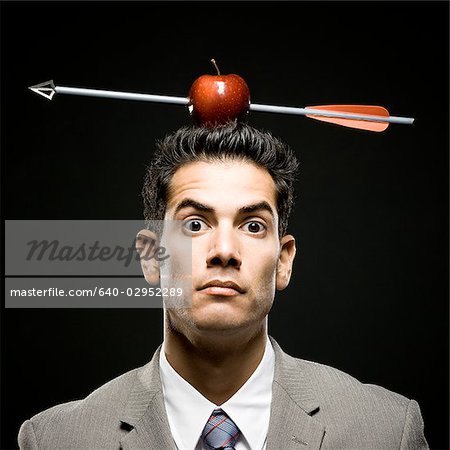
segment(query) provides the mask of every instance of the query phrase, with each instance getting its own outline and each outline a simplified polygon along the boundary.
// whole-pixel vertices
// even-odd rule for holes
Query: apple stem
[[[219,76],[221,75],[218,67],[216,63],[215,59],[211,59],[212,64],[213,64],[216,69]]]

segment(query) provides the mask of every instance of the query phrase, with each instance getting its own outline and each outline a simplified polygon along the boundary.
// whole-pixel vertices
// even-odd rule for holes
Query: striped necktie
[[[212,450],[223,449],[233,449],[236,442],[239,437],[240,431],[236,425],[226,414],[222,409],[215,409],[204,428],[202,433],[202,437],[208,449]]]

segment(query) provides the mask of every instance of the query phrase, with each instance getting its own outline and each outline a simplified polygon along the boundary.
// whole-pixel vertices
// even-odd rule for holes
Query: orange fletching
[[[328,117],[311,114],[306,117],[318,120],[352,128],[367,130],[377,132],[385,131],[390,124],[387,122],[368,121],[361,119]],[[364,105],[323,105],[319,106],[311,106],[306,108],[334,112],[355,114],[372,116],[389,117],[389,112],[384,107]]]

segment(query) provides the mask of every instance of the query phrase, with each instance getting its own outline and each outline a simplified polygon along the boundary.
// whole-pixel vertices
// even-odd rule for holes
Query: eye
[[[246,231],[252,234],[256,234],[264,232],[266,229],[265,224],[264,226],[261,222],[251,221],[244,224],[242,228]]]
[[[188,219],[190,220],[186,220],[183,224],[183,227],[187,232],[192,233],[197,233],[201,231],[205,230],[208,228],[204,221],[203,221],[199,219]]]

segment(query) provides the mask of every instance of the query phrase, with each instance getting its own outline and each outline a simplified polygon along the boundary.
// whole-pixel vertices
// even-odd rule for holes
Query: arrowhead
[[[30,90],[38,94],[43,96],[48,99],[51,100],[56,92],[55,87],[53,80],[50,80],[45,82],[29,87]]]

